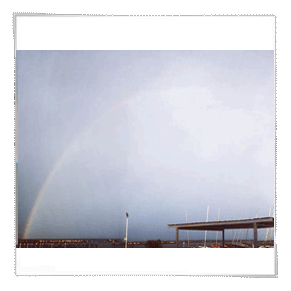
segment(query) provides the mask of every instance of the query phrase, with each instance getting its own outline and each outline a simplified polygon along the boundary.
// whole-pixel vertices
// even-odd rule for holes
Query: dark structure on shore
[[[169,228],[176,227],[176,245],[178,248],[179,234],[179,230],[188,230],[211,231],[222,231],[222,245],[224,248],[225,244],[224,233],[225,229],[249,229],[253,228],[254,232],[254,248],[258,247],[257,238],[257,229],[264,228],[274,228],[274,217],[264,217],[262,218],[247,219],[235,220],[220,221],[200,222],[193,223],[173,224],[168,224]]]

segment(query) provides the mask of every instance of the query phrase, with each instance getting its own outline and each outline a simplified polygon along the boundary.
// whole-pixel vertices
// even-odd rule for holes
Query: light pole
[[[127,248],[128,234],[128,214],[126,211],[126,219],[127,217],[126,222],[126,233],[125,244],[125,248]]]

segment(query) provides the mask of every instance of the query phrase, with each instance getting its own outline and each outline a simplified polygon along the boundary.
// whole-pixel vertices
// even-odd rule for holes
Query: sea
[[[19,239],[18,244],[15,246],[18,248],[125,248],[125,240],[116,238],[118,239]],[[222,241],[211,240],[204,242],[204,240],[183,240],[179,242],[178,248],[197,248],[202,247],[206,244],[206,247],[211,247],[214,245],[221,245]],[[252,247],[252,241],[242,241],[234,243],[230,240],[226,240],[225,245],[229,247]],[[126,248],[147,248],[147,241],[129,241]],[[160,247],[165,248],[176,248],[176,241],[161,241]],[[272,247],[274,245],[272,241],[267,242],[259,241],[257,245],[267,245]]]

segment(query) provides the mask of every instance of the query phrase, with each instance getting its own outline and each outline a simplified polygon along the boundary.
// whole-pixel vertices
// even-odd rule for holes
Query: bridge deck
[[[220,221],[200,222],[192,223],[172,224],[168,224],[168,227],[172,228],[175,227],[176,229],[176,244],[178,247],[179,230],[191,230],[212,231],[222,231],[223,241],[223,247],[224,245],[224,233],[225,229],[247,229],[254,228],[254,246],[257,247],[257,229],[262,228],[274,228],[274,217],[263,217],[261,218],[246,219],[234,220]]]

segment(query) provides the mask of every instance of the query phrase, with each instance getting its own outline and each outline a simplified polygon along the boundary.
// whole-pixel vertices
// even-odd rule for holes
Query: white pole
[[[189,233],[187,229],[188,244],[188,249],[189,247]],[[186,224],[187,222],[187,212],[185,208],[185,212]]]
[[[236,235],[237,229],[236,229],[233,237],[232,243],[233,245]]]
[[[240,228],[238,235],[236,244],[237,243],[238,244],[239,239],[241,231],[241,230]]]
[[[269,228],[267,228],[266,233],[266,235],[264,241],[266,242],[268,240],[269,232]],[[269,209],[269,218],[271,214],[271,206]]]
[[[126,225],[126,237],[125,248],[127,248],[128,234],[128,213],[126,213],[127,218]]]
[[[218,233],[218,232],[217,230],[216,237],[216,244],[217,246]],[[220,209],[219,207],[218,216],[218,222],[219,220],[220,213]]]
[[[242,243],[243,238],[245,231],[245,229],[243,229],[242,232],[242,236],[240,242],[241,245]]]
[[[206,247],[206,243],[207,229],[205,232],[205,238],[204,247]],[[209,205],[207,208],[207,212],[206,223],[208,220],[209,207]]]
[[[270,232],[270,241],[271,243],[273,232],[273,227]],[[274,217],[274,207],[273,209],[273,219]]]
[[[126,230],[126,247],[127,249],[128,235],[128,219],[127,217]]]

